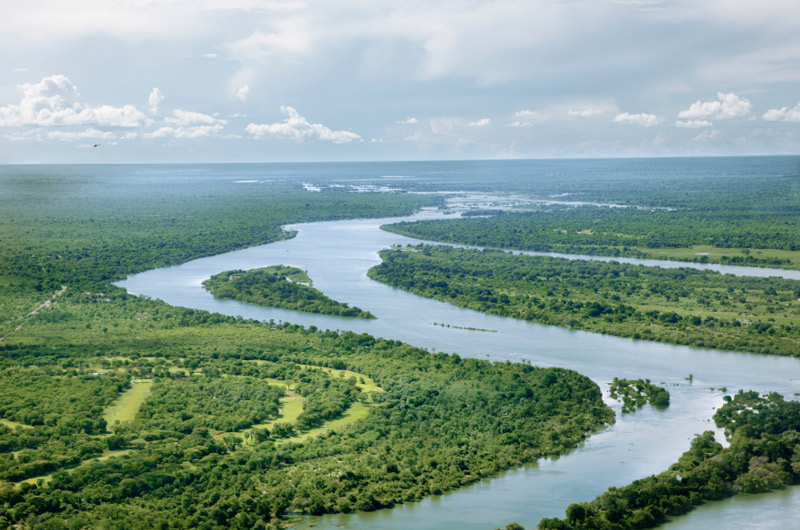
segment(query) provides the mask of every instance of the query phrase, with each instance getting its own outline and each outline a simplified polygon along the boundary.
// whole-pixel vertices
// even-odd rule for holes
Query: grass
[[[350,425],[361,419],[365,418],[368,414],[369,410],[369,406],[361,402],[356,401],[341,418],[329,421],[326,425],[308,431],[287,439],[281,441],[278,443],[301,443],[307,440],[327,433],[332,430],[337,430]]]
[[[91,463],[109,460],[110,458],[124,456],[130,453],[132,449],[125,449],[123,450],[106,450],[99,456],[88,459],[81,462],[76,466],[64,470],[69,473],[81,467]],[[17,488],[24,484],[39,484],[39,480],[43,484],[48,484],[52,479],[52,474],[42,475],[44,476],[33,477],[14,483]]]
[[[348,370],[335,369],[326,367],[320,367],[309,365],[300,365],[304,367],[317,370],[321,370],[332,376],[336,376],[343,378],[356,377],[357,385],[362,391],[367,392],[383,391],[373,380],[366,375]]]
[[[103,417],[106,421],[106,425],[110,428],[117,423],[126,423],[132,421],[135,417],[139,409],[146,399],[150,396],[152,380],[140,380],[140,382],[134,383],[112,404],[106,410]]]
[[[30,429],[34,428],[25,424],[6,419],[0,418],[0,424],[8,428],[13,430],[17,428]]]

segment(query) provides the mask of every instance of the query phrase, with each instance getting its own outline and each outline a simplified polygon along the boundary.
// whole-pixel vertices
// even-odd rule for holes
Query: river
[[[475,312],[414,295],[367,279],[366,271],[380,262],[377,252],[392,245],[417,244],[417,240],[379,230],[380,225],[397,221],[441,217],[438,211],[427,210],[403,219],[376,219],[311,223],[287,227],[299,231],[293,239],[200,259],[178,266],[147,271],[117,283],[132,293],[150,296],[175,305],[258,319],[291,322],[326,329],[349,330],[407,342],[427,349],[498,361],[529,361],[534,365],[567,367],[589,376],[602,387],[606,400],[617,412],[617,424],[593,436],[571,454],[512,471],[441,496],[376,512],[334,515],[303,519],[297,527],[372,529],[490,530],[514,521],[533,529],[542,517],[562,517],[569,503],[590,500],[611,486],[619,486],[665,469],[687,449],[694,434],[713,429],[712,412],[722,404],[723,386],[730,393],[740,390],[775,391],[788,396],[800,391],[800,363],[795,359],[700,349],[625,339],[537,324]],[[374,313],[378,320],[349,319],[259,307],[228,300],[217,300],[201,288],[201,281],[223,270],[255,268],[275,264],[293,265],[307,270],[316,287],[332,298]],[[667,525],[678,530],[705,529],[710,525],[727,528],[785,528],[788,521],[800,521],[800,487],[760,496],[745,496],[707,505]],[[615,377],[648,378],[669,388],[672,405],[661,412],[647,406],[637,413],[621,415],[620,406],[607,398],[608,383]],[[618,261],[712,269],[734,274],[775,275],[800,279],[799,272],[614,258]],[[606,259],[571,256],[580,259]]]

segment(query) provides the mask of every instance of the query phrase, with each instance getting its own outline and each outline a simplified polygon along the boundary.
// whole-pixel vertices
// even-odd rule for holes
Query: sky
[[[405,0],[27,0],[0,2],[0,163],[234,162],[477,159],[798,154],[800,150],[800,4],[795,0]]]

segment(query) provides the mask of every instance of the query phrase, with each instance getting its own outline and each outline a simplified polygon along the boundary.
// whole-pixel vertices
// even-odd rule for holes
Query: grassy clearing
[[[152,384],[152,380],[139,380],[139,382],[132,384],[130,388],[123,393],[115,402],[106,409],[103,416],[106,421],[106,425],[110,428],[114,426],[117,422],[122,423],[126,423],[132,421],[135,417],[139,409],[146,399],[150,396]]]
[[[0,418],[0,424],[8,428],[13,430],[17,428],[28,429],[34,428],[25,424],[6,419]]]
[[[367,416],[369,411],[369,406],[358,401],[354,403],[342,417],[330,421],[324,426],[307,431],[296,436],[279,441],[278,443],[301,443],[307,440],[327,433],[332,430],[337,430],[346,427]]]
[[[300,365],[306,368],[321,370],[332,376],[336,376],[343,378],[355,377],[357,381],[357,385],[362,391],[367,392],[383,391],[373,380],[366,375],[348,370],[335,369],[331,368],[308,365]]]
[[[106,450],[99,456],[85,460],[76,466],[65,470],[70,473],[76,469],[94,462],[100,462],[109,460],[111,458],[124,456],[130,453],[132,449],[125,449],[123,450]],[[44,475],[43,476],[33,477],[14,483],[17,488],[24,484],[39,484],[41,480],[41,484],[48,484],[52,479],[52,474]]]

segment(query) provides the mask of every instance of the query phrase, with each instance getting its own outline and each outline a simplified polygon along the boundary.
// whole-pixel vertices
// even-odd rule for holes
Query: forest
[[[382,263],[369,271],[370,278],[414,293],[478,311],[536,322],[632,338],[718,349],[800,357],[800,282],[775,278],[740,277],[684,268],[669,269],[616,263],[535,256],[515,255],[498,251],[483,251],[440,246],[420,245],[381,251]]]
[[[295,267],[278,265],[245,271],[239,270],[221,272],[204,281],[203,286],[216,297],[224,299],[232,299],[261,306],[274,307],[299,311],[337,316],[370,319],[375,319],[374,315],[357,307],[350,307],[345,303],[338,302],[326,296],[320,291],[312,287],[313,282],[305,272]]]
[[[14,424],[0,427],[2,458],[0,500],[2,527],[18,524],[38,528],[258,528],[281,521],[288,513],[320,513],[375,509],[444,492],[541,457],[567,452],[594,430],[613,421],[613,412],[602,403],[600,388],[587,378],[569,370],[461,358],[453,354],[433,354],[401,343],[348,332],[319,331],[288,324],[263,323],[180,308],[132,296],[116,288],[99,296],[67,290],[50,309],[28,318],[25,327],[1,343],[0,384],[16,391],[3,393],[4,417]],[[122,404],[132,388],[150,383],[149,395],[138,401],[133,419],[106,425],[103,416]],[[367,411],[360,418],[296,442],[294,436],[337,421],[357,406]],[[302,400],[302,410],[290,417],[288,402]]]

